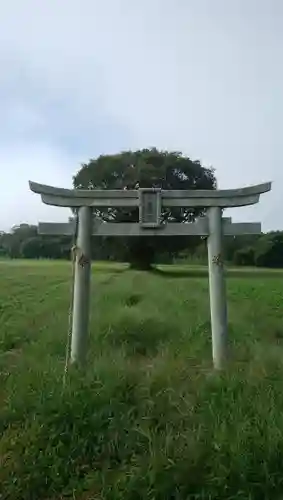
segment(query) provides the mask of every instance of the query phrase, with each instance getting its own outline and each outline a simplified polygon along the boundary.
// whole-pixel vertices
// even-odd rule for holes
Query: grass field
[[[71,269],[68,263],[14,261],[0,263],[0,431],[0,498],[18,500],[57,500],[62,498],[94,500],[281,499],[283,495],[283,273],[230,270],[227,281],[229,309],[230,357],[229,369],[223,374],[214,374],[211,367],[211,353],[208,285],[205,268],[163,267],[160,272],[151,274],[128,271],[124,265],[95,265],[93,270],[91,320],[88,367],[85,374],[70,370],[66,388],[62,388],[68,320]]]

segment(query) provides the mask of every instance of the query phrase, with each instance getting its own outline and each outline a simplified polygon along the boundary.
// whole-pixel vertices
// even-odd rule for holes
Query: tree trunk
[[[153,269],[153,267],[151,263],[143,260],[136,260],[131,262],[130,263],[130,269],[142,271],[149,271]]]
[[[145,240],[140,241],[136,242],[137,241],[130,242],[129,249],[129,256],[130,268],[133,269],[143,271],[150,271],[154,263],[155,257],[155,252],[153,247]]]

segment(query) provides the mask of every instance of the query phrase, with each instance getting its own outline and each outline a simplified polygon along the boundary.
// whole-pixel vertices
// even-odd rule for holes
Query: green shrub
[[[255,264],[255,251],[253,247],[248,247],[236,251],[233,258],[233,262],[235,265],[246,266],[254,266]]]

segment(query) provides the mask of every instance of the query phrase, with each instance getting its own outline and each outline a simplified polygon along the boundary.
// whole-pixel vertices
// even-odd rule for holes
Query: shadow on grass
[[[192,269],[194,268],[188,269],[174,269],[172,265],[172,269],[167,269],[165,270],[157,268],[153,268],[149,272],[152,274],[163,277],[164,278],[178,278],[199,277],[208,277],[208,270],[207,268],[199,269],[201,268]]]
[[[94,264],[92,267],[92,272],[96,273],[107,274],[119,274],[117,275],[124,273],[129,270],[129,266],[119,267],[118,267],[114,265],[101,266],[96,266],[95,263]]]
[[[240,268],[238,269],[226,267],[225,269],[225,273],[227,277],[240,278],[256,278],[260,279],[267,278],[282,278],[283,271],[279,270],[252,268],[244,269]],[[172,268],[164,269],[154,268],[149,272],[155,275],[165,278],[199,278],[203,277],[208,278],[208,268],[193,268],[188,269],[174,268],[172,265]]]
[[[252,269],[231,269],[227,268],[226,273],[229,277],[242,278],[249,277],[262,279],[267,278],[282,278],[282,271],[280,270],[264,269],[256,268]]]

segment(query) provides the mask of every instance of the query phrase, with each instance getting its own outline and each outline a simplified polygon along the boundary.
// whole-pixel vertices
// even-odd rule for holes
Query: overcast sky
[[[262,196],[257,207],[237,209],[230,213],[236,220],[262,220],[264,229],[283,228],[283,167],[281,159],[283,121],[283,0],[86,0],[2,0],[0,10],[0,171],[1,175],[0,228],[5,230],[20,222],[64,221],[69,214],[67,210],[43,205],[38,195],[29,192],[28,179],[65,188],[72,186],[72,178],[82,162],[100,154],[153,146],[181,151],[206,165],[215,167],[220,188],[234,188],[273,180],[273,192]]]

